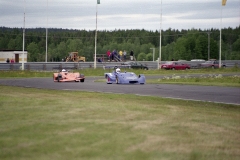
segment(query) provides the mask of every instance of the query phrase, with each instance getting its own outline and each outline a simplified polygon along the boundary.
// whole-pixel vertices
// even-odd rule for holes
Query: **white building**
[[[0,63],[6,63],[7,59],[9,59],[9,61],[13,60],[15,64],[16,63],[23,63],[23,59],[25,64],[27,61],[27,53],[29,52],[25,51],[24,52],[24,58],[23,55],[23,51],[19,51],[7,50],[0,50]]]

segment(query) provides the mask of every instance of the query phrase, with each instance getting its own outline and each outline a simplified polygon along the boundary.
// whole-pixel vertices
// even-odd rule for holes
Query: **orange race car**
[[[80,82],[84,82],[85,78],[84,74],[81,74],[77,72],[75,73],[66,71],[64,68],[63,70],[58,73],[53,73],[53,81],[56,82],[73,82],[71,81]]]

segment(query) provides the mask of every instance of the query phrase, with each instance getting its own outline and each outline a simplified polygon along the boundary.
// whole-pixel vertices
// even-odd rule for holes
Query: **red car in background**
[[[190,66],[190,65],[179,62],[173,61],[168,61],[170,62],[166,62],[166,63],[161,65],[161,68],[164,69],[179,70],[184,70],[192,68]]]

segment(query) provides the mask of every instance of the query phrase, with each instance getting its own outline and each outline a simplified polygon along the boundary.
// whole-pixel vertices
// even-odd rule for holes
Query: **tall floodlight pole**
[[[208,36],[208,60],[210,60],[210,33],[212,32],[207,32]]]
[[[221,12],[221,16],[220,20],[221,18],[220,23],[220,40],[219,53],[219,68],[221,68],[221,46],[222,32],[222,6],[225,6],[226,5],[226,1],[228,0],[222,0]]]
[[[47,1],[47,20],[46,33],[46,51],[45,62],[47,62],[47,58],[48,48],[48,0]]]
[[[94,69],[96,69],[96,59],[97,45],[97,18],[98,8],[98,4],[100,4],[100,0],[97,0],[96,9],[96,25],[95,38],[95,48],[94,61]]]
[[[158,69],[161,69],[160,65],[161,61],[161,38],[162,34],[161,36],[162,21],[162,0],[161,1],[161,7],[160,20],[160,38],[159,51],[158,65]]]
[[[220,25],[220,36],[219,49],[219,68],[221,68],[221,42],[222,36],[221,32],[222,28],[222,5],[221,7],[221,12]]]
[[[24,59],[25,55],[24,57],[25,47],[25,4],[26,4],[25,0],[24,1],[24,16],[23,29],[23,45],[22,58],[22,70],[24,70]]]

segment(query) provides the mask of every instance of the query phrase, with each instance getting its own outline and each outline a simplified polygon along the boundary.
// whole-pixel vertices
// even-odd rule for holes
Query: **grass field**
[[[207,159],[216,160],[227,160],[225,159],[238,160],[240,157],[240,107],[235,105],[179,100],[147,96],[140,96],[125,94],[113,94],[89,92],[73,91],[52,90],[4,86],[0,86],[0,160],[48,160],[52,159],[63,160],[69,159],[94,160],[155,160],[159,159],[174,160],[203,160]],[[240,68],[213,69],[199,70],[178,71],[152,70],[146,71],[138,70],[134,70],[135,74],[158,75],[165,75],[164,79],[147,80],[147,83],[179,83],[184,84],[207,85],[232,86],[239,87],[240,81],[239,76],[221,77],[221,73],[235,73],[239,74]],[[12,71],[0,71],[0,78],[35,77],[52,77],[52,72]],[[88,69],[84,70],[78,70],[88,76],[103,76],[104,72],[109,72],[108,70],[96,69]],[[192,74],[194,73],[207,74],[209,75],[217,73],[217,76],[194,78],[178,78],[177,74]]]
[[[147,83],[160,84],[179,84],[196,85],[215,86],[221,86],[236,87],[240,87],[240,75],[227,76],[223,76],[220,74],[218,75],[205,75],[198,77],[192,77],[186,76],[182,78],[179,78],[181,77],[175,75],[169,76],[165,76],[164,78],[158,79],[147,79]]]
[[[38,89],[4,86],[0,86],[0,160],[27,160],[31,159],[38,160],[50,160],[54,159],[63,160],[70,159],[103,160],[154,160],[158,159],[179,160],[196,160],[209,159],[214,160],[239,159],[240,155],[240,107],[233,105],[189,101],[168,99],[156,97],[145,97],[132,95],[114,94],[107,94],[90,92],[72,91],[62,91]]]

